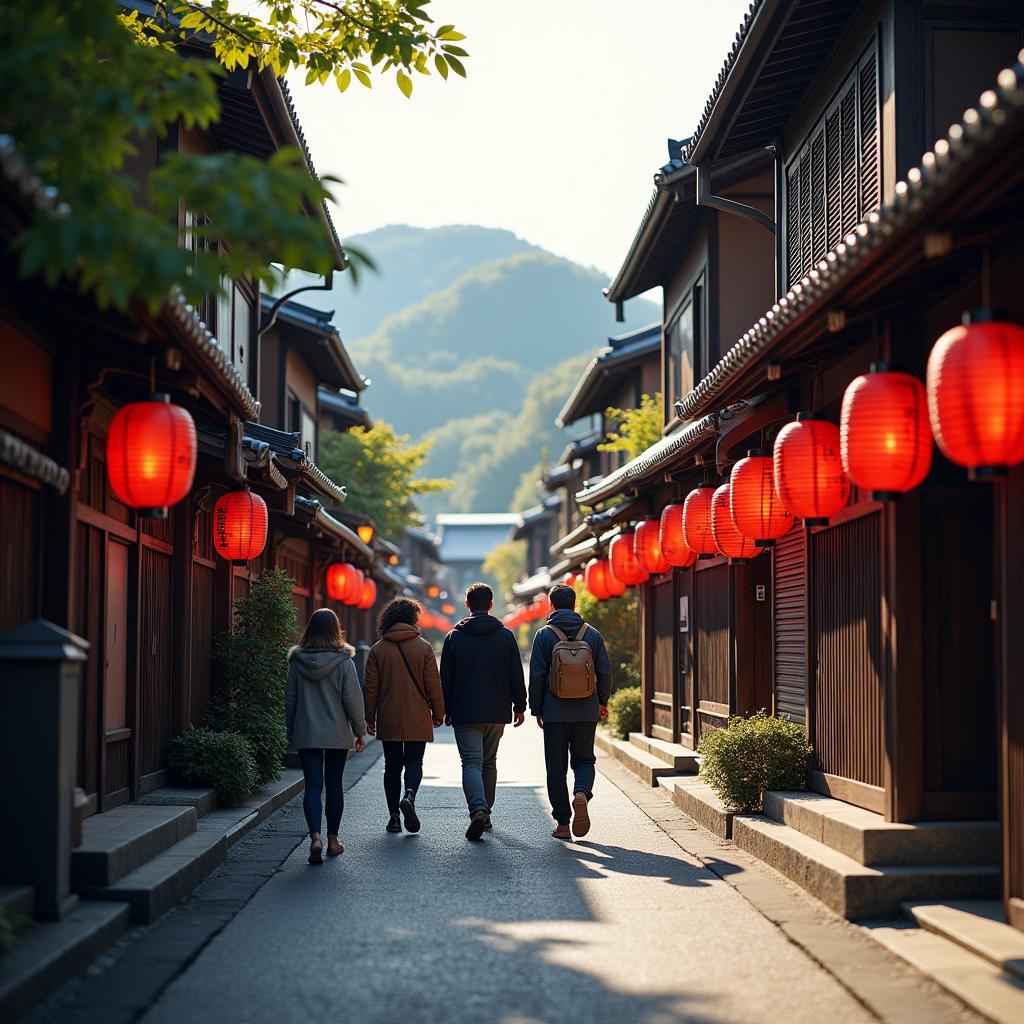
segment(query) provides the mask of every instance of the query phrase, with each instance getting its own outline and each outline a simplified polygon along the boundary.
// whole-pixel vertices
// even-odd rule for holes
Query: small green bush
[[[21,926],[15,916],[0,908],[0,962],[12,952],[19,942],[18,932]]]
[[[236,732],[220,732],[200,727],[191,727],[171,741],[168,758],[170,767],[181,775],[187,784],[214,787],[222,806],[237,806],[253,793],[259,784],[259,780],[253,747],[245,737]]]
[[[763,710],[749,717],[733,716],[726,728],[711,733],[700,740],[699,749],[702,759],[700,774],[730,811],[748,812],[761,810],[764,791],[769,790],[799,790],[805,788],[807,762],[811,751],[802,726],[768,714]]]
[[[612,694],[608,702],[608,727],[618,736],[625,739],[630,732],[636,732],[640,730],[642,725],[641,696],[641,689],[637,686],[619,688]]]

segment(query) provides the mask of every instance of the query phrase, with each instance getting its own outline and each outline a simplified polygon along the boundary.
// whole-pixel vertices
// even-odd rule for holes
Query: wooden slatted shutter
[[[806,614],[807,586],[806,541],[805,532],[798,525],[778,541],[773,551],[773,614],[775,714],[792,721],[805,724],[807,693],[807,618]]]
[[[880,202],[881,186],[877,49],[873,46],[863,54],[787,166],[785,209],[787,281],[790,288],[829,252]]]

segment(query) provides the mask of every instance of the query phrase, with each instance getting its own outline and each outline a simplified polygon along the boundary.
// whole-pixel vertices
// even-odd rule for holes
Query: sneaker
[[[573,810],[572,833],[577,837],[583,837],[589,832],[591,825],[588,808],[588,800],[585,793],[578,792],[573,797],[572,806]]]
[[[472,840],[479,840],[488,824],[488,817],[487,812],[482,810],[474,813],[471,819],[470,824],[465,834],[467,839]]]
[[[554,838],[561,840],[571,840],[572,837],[568,823],[559,823],[556,828],[551,834]]]
[[[390,815],[388,824],[386,826],[386,831],[390,833],[399,833],[403,831],[401,819],[400,815],[397,812]]]
[[[415,796],[411,791],[407,791],[399,806],[404,819],[404,825],[406,830],[411,833],[416,833],[421,829],[421,824],[415,809]]]

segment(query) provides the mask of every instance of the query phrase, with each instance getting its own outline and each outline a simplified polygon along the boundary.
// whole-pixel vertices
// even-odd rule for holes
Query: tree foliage
[[[607,408],[605,416],[617,424],[617,430],[609,432],[607,441],[599,445],[599,450],[608,452],[623,451],[632,459],[638,456],[662,438],[662,402],[661,393],[653,395],[642,395],[640,407],[631,409]]]
[[[392,425],[378,420],[371,428],[357,427],[345,432],[329,430],[321,434],[319,450],[321,465],[327,475],[346,486],[350,493],[345,506],[346,510],[372,520],[381,535],[392,540],[399,540],[405,528],[420,522],[415,503],[416,496],[441,492],[451,487],[449,480],[418,478],[417,474],[429,455],[431,442],[410,443],[409,435],[398,435]]]
[[[639,611],[636,590],[627,590],[622,597],[600,602],[579,584],[577,591],[576,609],[584,619],[601,633],[605,640],[612,667],[613,685],[616,689],[640,684],[640,634]]]
[[[285,147],[268,160],[235,153],[194,154],[169,151],[144,182],[128,173],[143,141],[166,138],[175,126],[208,131],[220,118],[217,82],[233,68],[271,69],[277,75],[305,67],[307,83],[333,81],[343,92],[352,78],[370,87],[373,75],[391,75],[404,94],[411,93],[413,74],[463,74],[461,35],[450,25],[433,28],[423,0],[256,0],[241,12],[227,0],[198,3],[158,0],[151,17],[97,0],[37,0],[9,4],[0,23],[0,124],[15,138],[19,154],[46,185],[56,188],[60,205],[38,209],[16,242],[22,274],[42,273],[51,285],[64,277],[93,292],[100,305],[128,310],[141,303],[155,310],[175,285],[193,302],[220,288],[222,279],[250,275],[270,286],[276,278],[272,262],[326,274],[333,259],[323,225],[307,214],[329,198],[330,179],[315,181],[298,150]],[[205,251],[191,252],[180,246],[178,222],[181,205],[209,219],[194,232],[211,243]]]
[[[525,540],[511,540],[494,547],[482,564],[483,572],[495,579],[503,595],[510,595],[514,584],[526,567],[527,545]]]

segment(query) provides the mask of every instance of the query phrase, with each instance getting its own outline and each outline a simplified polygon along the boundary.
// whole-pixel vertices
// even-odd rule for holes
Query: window
[[[665,394],[668,421],[673,417],[673,404],[687,395],[706,368],[706,354],[703,336],[702,309],[703,279],[701,278],[694,286],[666,330],[666,371]]]
[[[855,64],[835,96],[786,167],[786,204],[785,208],[787,281],[790,287],[811,270],[812,266],[839,243],[868,213],[879,205],[881,192],[877,50],[874,43]]]

